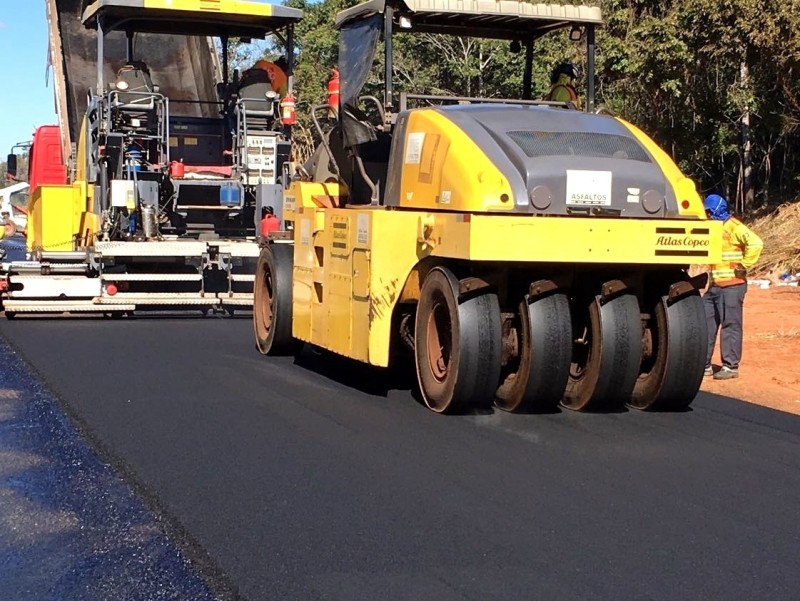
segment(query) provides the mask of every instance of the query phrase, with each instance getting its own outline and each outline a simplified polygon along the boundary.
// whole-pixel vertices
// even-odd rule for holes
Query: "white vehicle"
[[[27,226],[27,213],[19,207],[12,204],[12,198],[16,195],[24,193],[29,187],[28,183],[22,182],[0,189],[0,224],[4,228],[3,237],[12,237],[16,232],[24,233]]]

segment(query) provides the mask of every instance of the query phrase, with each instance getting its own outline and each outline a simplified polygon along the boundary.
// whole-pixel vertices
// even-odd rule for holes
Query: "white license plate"
[[[567,170],[566,195],[566,206],[587,205],[610,206],[611,202],[612,178],[612,172],[608,171]]]

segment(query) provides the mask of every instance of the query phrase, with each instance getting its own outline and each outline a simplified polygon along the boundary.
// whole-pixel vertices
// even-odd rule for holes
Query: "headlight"
[[[128,89],[129,88],[129,84],[125,81],[124,80],[120,80],[116,82],[116,88],[119,90],[124,91]]]

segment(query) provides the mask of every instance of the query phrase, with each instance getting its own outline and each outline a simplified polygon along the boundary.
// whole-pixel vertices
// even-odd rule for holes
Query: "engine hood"
[[[482,150],[508,180],[513,190],[515,211],[546,215],[604,215],[637,218],[679,217],[679,212],[673,188],[656,159],[623,123],[613,117],[544,106],[500,105],[485,104],[442,107],[437,110],[464,131]]]

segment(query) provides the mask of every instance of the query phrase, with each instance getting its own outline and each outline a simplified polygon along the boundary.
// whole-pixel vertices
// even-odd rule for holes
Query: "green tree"
[[[598,31],[597,64],[597,101],[639,126],[675,157],[684,172],[696,179],[702,192],[724,192],[742,211],[800,196],[800,173],[795,150],[800,146],[800,0],[601,0],[606,25]],[[402,34],[396,37],[393,78],[396,92],[503,97],[519,97],[522,88],[523,54],[511,52],[507,42]],[[307,110],[325,99],[325,85],[338,57],[338,35],[333,26],[335,13],[357,3],[343,0],[288,0],[288,5],[303,9],[306,17],[297,29],[298,60],[295,72],[302,138],[309,149],[315,142]],[[549,88],[548,75],[553,66],[564,59],[583,62],[582,46],[571,43],[563,32],[538,40],[535,47],[534,94],[540,97]],[[382,88],[382,66],[378,64],[365,90],[374,93]]]

